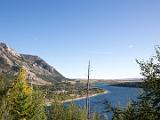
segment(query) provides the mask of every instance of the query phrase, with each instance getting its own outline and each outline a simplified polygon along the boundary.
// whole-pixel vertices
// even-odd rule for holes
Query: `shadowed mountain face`
[[[28,78],[33,81],[33,84],[37,84],[42,85],[47,84],[51,84],[55,82],[62,82],[67,79],[63,76],[55,69],[44,61],[44,60],[37,56],[22,54],[17,53],[16,51],[11,48],[10,48],[4,43],[0,43],[0,73],[2,73],[2,72],[15,75],[18,72],[19,68],[23,66],[28,72],[29,77]]]

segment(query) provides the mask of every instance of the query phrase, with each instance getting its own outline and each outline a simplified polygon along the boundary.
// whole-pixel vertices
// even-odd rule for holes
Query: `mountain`
[[[68,78],[66,78],[62,75],[54,68],[44,61],[44,60],[37,56],[24,54],[20,54],[18,53],[13,49],[9,47],[4,43],[0,43],[0,73],[6,73],[14,75],[17,74],[20,67],[24,67],[27,70],[28,74],[29,81],[32,81],[33,84],[43,85],[46,84],[51,84],[57,82],[62,82],[66,80]]]

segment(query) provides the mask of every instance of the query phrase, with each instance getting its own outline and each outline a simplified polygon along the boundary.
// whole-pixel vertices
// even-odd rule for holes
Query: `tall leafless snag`
[[[87,116],[87,120],[90,120],[90,100],[89,96],[90,82],[90,61],[89,59],[88,70],[88,74],[87,85],[87,89],[86,102],[86,106]]]

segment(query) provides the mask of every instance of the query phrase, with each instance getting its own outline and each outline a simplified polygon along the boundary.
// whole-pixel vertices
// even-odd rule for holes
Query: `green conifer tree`
[[[138,61],[137,59],[137,63],[140,65],[141,73],[144,77],[143,90],[142,94],[139,97],[139,101],[134,104],[129,104],[127,108],[125,109],[120,110],[120,112],[114,112],[113,119],[114,120],[160,120],[160,47],[156,47],[156,55],[151,57],[149,60],[145,61]],[[116,108],[119,109],[119,108],[120,107]]]
[[[43,104],[39,97],[40,97],[39,94],[30,87],[27,82],[27,74],[26,70],[22,68],[19,73],[16,79],[14,80],[10,89],[7,96],[7,106],[8,114],[7,119],[10,120],[44,120],[46,119],[44,109],[45,108],[41,105]]]

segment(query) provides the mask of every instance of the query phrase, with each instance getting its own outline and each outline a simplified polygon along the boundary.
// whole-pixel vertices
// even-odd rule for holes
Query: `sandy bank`
[[[65,100],[61,102],[64,103],[80,100],[85,99],[86,99],[86,96],[81,97],[72,99]],[[102,93],[98,93],[91,95],[89,95],[90,98],[93,97],[100,95],[109,93],[110,92],[106,90]]]
[[[66,103],[70,102],[74,101],[72,102],[76,101],[86,99],[86,96],[82,96],[84,97],[80,97],[66,100],[65,100],[60,103]],[[93,97],[100,95],[109,93],[109,91],[105,90],[105,91],[101,93],[97,93],[95,94],[89,95],[90,98]],[[52,102],[51,101],[47,101],[46,104],[48,106],[50,106]]]

